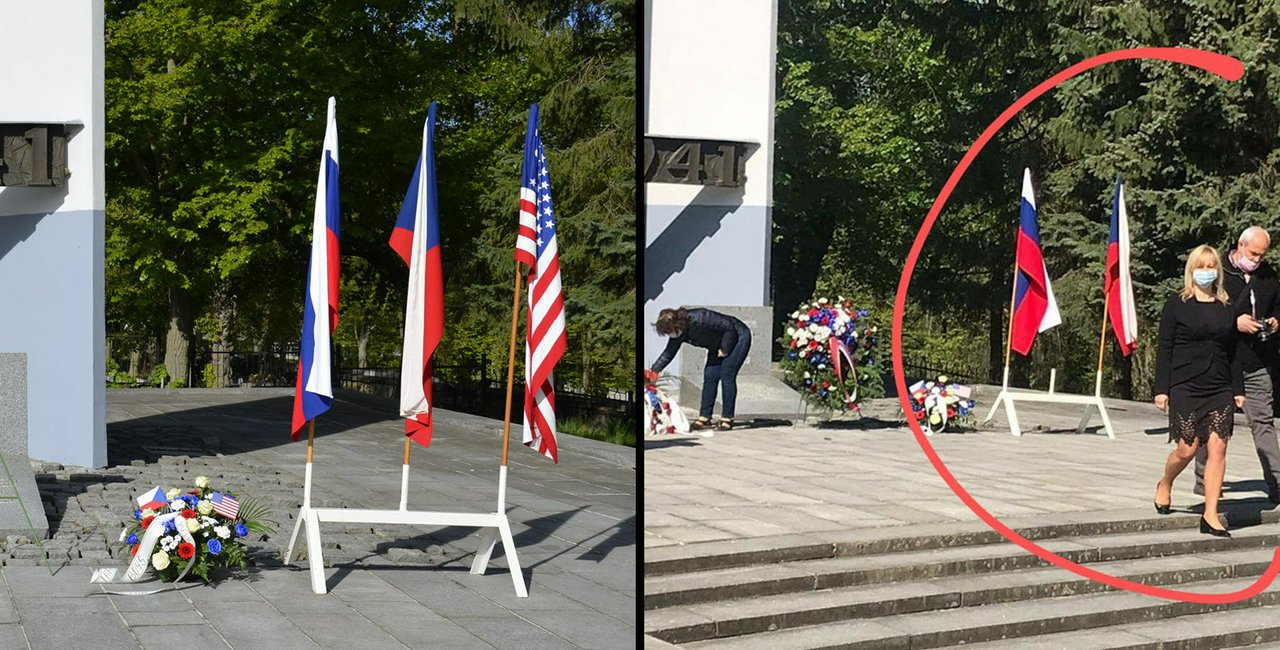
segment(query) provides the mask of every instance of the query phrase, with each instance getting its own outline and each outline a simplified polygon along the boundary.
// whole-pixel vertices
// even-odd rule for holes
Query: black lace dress
[[[1235,406],[1234,396],[1244,394],[1243,377],[1235,355],[1236,344],[1235,309],[1218,301],[1201,302],[1193,298],[1184,300],[1176,294],[1167,301],[1161,317],[1156,362],[1155,394],[1169,395],[1170,441],[1181,439],[1191,445],[1197,440],[1206,442],[1210,433],[1215,431],[1224,441],[1232,435]]]

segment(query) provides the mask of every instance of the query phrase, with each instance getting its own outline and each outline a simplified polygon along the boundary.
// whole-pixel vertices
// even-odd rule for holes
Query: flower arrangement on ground
[[[780,342],[787,350],[780,364],[790,385],[797,389],[810,405],[830,411],[844,410],[857,411],[862,398],[883,396],[882,370],[884,366],[878,345],[879,329],[874,323],[868,309],[853,309],[851,302],[840,296],[834,303],[823,297],[803,305],[792,314]]]
[[[690,426],[686,417],[676,402],[664,391],[658,387],[659,379],[657,373],[646,370],[645,375],[645,383],[644,406],[647,418],[647,435],[665,435],[689,432]]]
[[[173,582],[189,574],[209,582],[215,569],[224,568],[242,570],[249,566],[245,543],[249,533],[272,534],[276,522],[266,519],[267,509],[259,503],[247,498],[242,504],[233,494],[211,489],[208,478],[201,476],[194,480],[194,489],[184,493],[177,489],[166,491],[159,486],[138,498],[133,523],[121,531],[120,540],[135,559],[140,551],[149,555],[149,563],[164,582]],[[155,534],[148,534],[155,527]]]
[[[972,425],[972,411],[975,402],[971,399],[972,388],[950,382],[946,376],[939,376],[936,381],[919,381],[910,387],[912,415],[930,434],[944,431],[949,424],[965,427]]]

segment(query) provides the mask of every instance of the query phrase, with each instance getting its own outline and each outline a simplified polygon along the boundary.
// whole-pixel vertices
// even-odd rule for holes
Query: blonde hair
[[[1199,264],[1209,258],[1214,262],[1217,273],[1211,292],[1219,302],[1224,304],[1228,303],[1228,296],[1223,286],[1223,263],[1217,250],[1211,246],[1202,244],[1191,251],[1187,258],[1184,271],[1184,285],[1180,295],[1184,302],[1194,297],[1194,288],[1193,272]]]

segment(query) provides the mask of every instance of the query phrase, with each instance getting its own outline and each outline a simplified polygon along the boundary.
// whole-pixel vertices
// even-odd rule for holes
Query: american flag
[[[214,511],[230,519],[235,519],[238,513],[239,503],[235,498],[228,494],[215,492],[210,498]]]
[[[535,103],[530,110],[526,138],[520,198],[519,232],[515,249],[516,260],[529,266],[528,283],[528,318],[525,361],[525,406],[522,443],[558,462],[555,428],[554,392],[551,378],[553,369],[565,350],[566,342],[563,301],[554,215],[546,158],[538,127],[539,117],[538,107]]]

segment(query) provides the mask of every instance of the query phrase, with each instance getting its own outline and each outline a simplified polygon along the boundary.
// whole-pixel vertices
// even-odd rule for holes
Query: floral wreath
[[[883,396],[883,383],[881,375],[883,364],[878,346],[879,329],[872,320],[870,310],[853,308],[851,302],[840,296],[834,303],[825,298],[803,304],[790,315],[784,334],[778,341],[788,349],[779,365],[786,374],[787,383],[798,390],[805,401],[814,407],[831,411],[859,411],[863,398]]]

